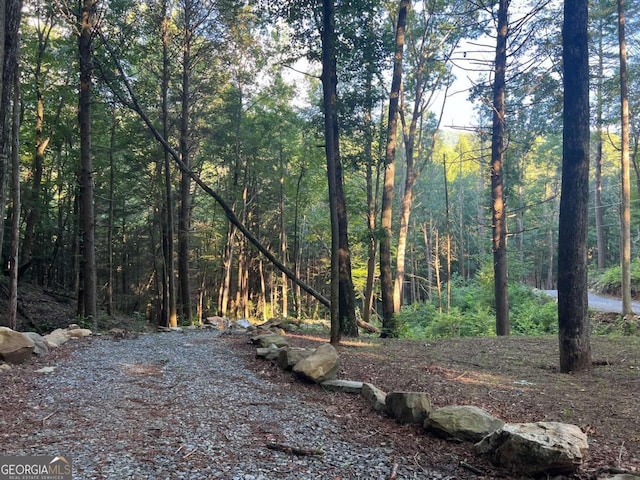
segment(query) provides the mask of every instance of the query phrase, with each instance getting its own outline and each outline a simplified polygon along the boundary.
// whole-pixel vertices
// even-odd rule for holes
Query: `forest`
[[[359,0],[353,2],[197,0],[8,0],[0,5],[3,67],[0,116],[0,203],[3,280],[15,304],[19,284],[33,284],[52,291],[69,292],[77,299],[77,317],[98,324],[103,316],[138,315],[159,326],[189,325],[212,315],[260,320],[279,317],[331,320],[333,340],[358,334],[359,326],[384,335],[497,335],[557,332],[564,314],[582,325],[586,304],[586,278],[622,295],[625,313],[631,313],[632,273],[640,232],[637,201],[640,190],[638,87],[636,2],[569,1]],[[535,292],[558,288],[558,308]],[[6,323],[15,326],[15,308]]]

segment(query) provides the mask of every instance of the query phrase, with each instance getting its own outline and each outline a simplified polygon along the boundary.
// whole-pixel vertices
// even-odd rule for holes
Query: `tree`
[[[20,139],[19,135],[21,111],[20,98],[20,79],[19,70],[17,67],[14,72],[13,87],[11,149],[11,172],[12,212],[9,266],[9,327],[15,330],[17,325],[18,295],[18,285],[20,225],[21,206],[20,189]],[[13,13],[17,17],[18,24],[21,13],[21,0],[16,0]],[[19,45],[14,52],[17,56],[16,63],[19,64]]]
[[[504,198],[503,175],[503,168],[505,144],[505,95],[508,25],[508,14],[509,0],[500,0],[498,14],[496,50],[495,59],[493,93],[493,109],[491,169],[492,225],[493,235],[492,237],[496,318],[496,334],[501,335],[509,335],[509,313],[506,242],[506,213]]]
[[[80,66],[80,81],[78,119],[80,130],[80,146],[79,203],[80,226],[82,258],[81,262],[82,276],[81,295],[79,295],[80,313],[94,322],[94,329],[97,329],[97,282],[95,248],[94,186],[94,175],[91,142],[91,114],[93,65],[92,54],[92,44],[95,16],[95,11],[97,0],[83,0],[81,8],[78,42]]]
[[[163,161],[160,169],[164,174],[163,180],[164,190],[164,204],[162,220],[163,230],[162,250],[163,254],[163,266],[162,270],[163,276],[163,297],[162,301],[163,307],[163,314],[162,323],[170,327],[177,327],[177,309],[175,275],[175,268],[174,223],[173,212],[174,206],[170,156],[166,148],[163,148]],[[170,46],[169,29],[169,21],[167,9],[167,0],[161,0],[160,35],[162,43],[161,103],[161,113],[162,133],[165,138],[169,137],[169,51]]]
[[[402,81],[403,58],[407,17],[410,4],[408,0],[400,0],[396,25],[395,46],[392,81],[389,103],[386,148],[384,163],[384,171],[383,190],[381,208],[381,221],[382,237],[380,241],[380,278],[382,301],[382,337],[398,337],[398,325],[394,315],[394,286],[391,262],[392,214],[394,191],[395,169],[395,159],[397,144],[397,134],[399,111],[399,104]]]
[[[331,343],[336,344],[340,342],[341,335],[340,320],[340,291],[339,287],[340,279],[340,266],[339,261],[340,251],[338,207],[337,194],[337,165],[339,161],[339,151],[337,113],[337,81],[335,43],[334,4],[332,0],[323,0],[322,29],[322,73],[325,138],[325,149],[327,165],[331,236],[331,332],[330,339]]]
[[[631,204],[629,134],[629,103],[627,57],[625,30],[625,7],[624,0],[617,0],[620,71],[621,135],[621,207],[620,212],[621,234],[621,270],[622,316],[632,315],[631,274]]]
[[[589,147],[589,64],[587,27],[588,23],[588,0],[564,0],[563,47],[564,99],[563,104],[563,153],[558,248],[558,311],[560,358],[560,369],[563,373],[586,370],[591,367],[590,327],[588,313],[587,280],[587,250]]]
[[[431,0],[423,2],[423,8],[412,16],[412,27],[406,36],[407,57],[401,101],[401,117],[405,159],[404,186],[400,203],[400,223],[397,237],[396,268],[394,286],[394,312],[399,312],[402,304],[405,279],[407,240],[409,235],[410,219],[414,196],[414,186],[427,162],[431,160],[437,134],[447,99],[448,91],[452,78],[448,63],[463,34],[471,35],[474,31],[468,27],[474,24],[475,16],[472,12],[460,13],[464,7],[458,2],[442,3],[438,0]],[[436,120],[429,110],[442,87],[445,87],[444,98],[441,105],[441,112]]]

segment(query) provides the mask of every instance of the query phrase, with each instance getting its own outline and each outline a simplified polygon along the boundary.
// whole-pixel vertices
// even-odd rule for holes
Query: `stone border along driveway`
[[[64,455],[72,460],[74,479],[265,479],[387,479],[392,478],[447,479],[444,474],[413,468],[414,462],[389,448],[371,448],[355,443],[341,425],[328,418],[318,405],[307,403],[294,394],[255,376],[224,343],[218,340],[219,331],[196,330],[183,333],[149,334],[130,339],[95,338],[74,348],[68,359],[60,361],[55,371],[36,380],[36,388],[25,402],[23,415],[15,418],[0,418],[1,429],[13,433],[4,436],[1,451],[6,455]],[[304,449],[304,455],[268,448],[273,443]]]

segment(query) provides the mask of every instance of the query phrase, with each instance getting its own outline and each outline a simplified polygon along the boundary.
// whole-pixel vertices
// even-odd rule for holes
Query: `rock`
[[[486,437],[474,446],[479,454],[487,455],[491,462],[497,465],[510,468],[524,475],[559,474],[574,472],[582,463],[588,449],[587,436],[575,425],[553,422],[539,422],[533,423],[507,424]]]
[[[78,325],[78,324],[72,323],[74,324],[70,324],[67,326],[67,330],[73,330],[82,328]]]
[[[321,383],[321,387],[322,386],[329,390],[342,392],[359,394],[363,387],[363,382],[346,380],[333,379],[335,380],[328,380]]]
[[[309,356],[299,361],[293,368],[293,372],[302,378],[317,383],[321,383],[327,380],[333,380],[336,376],[340,365],[338,353],[335,348],[330,344],[324,344],[319,347]]]
[[[446,438],[453,438],[458,440],[476,443],[494,431],[503,426],[505,422],[493,416],[484,410],[475,406],[462,406],[452,405],[440,408],[430,412],[424,423],[424,428]]]
[[[82,338],[87,337],[92,335],[92,331],[88,329],[80,328],[75,328],[77,329],[72,329],[68,331],[71,338]]]
[[[230,321],[227,317],[214,316],[204,318],[203,324],[211,325],[220,329],[224,329],[230,327]]]
[[[52,348],[56,348],[65,343],[71,338],[68,330],[64,329],[57,329],[52,332],[48,334],[43,336],[48,345]]]
[[[425,419],[431,410],[431,402],[429,394],[418,392],[392,392],[387,394],[385,401],[388,413],[401,423],[414,423],[423,424]]]
[[[35,347],[33,353],[39,356],[43,356],[49,353],[49,346],[46,340],[42,336],[35,332],[22,332],[22,336],[23,335],[30,339],[34,343]]]
[[[267,334],[265,335],[260,335],[252,337],[251,341],[256,345],[261,348],[267,348],[273,344],[279,348],[288,346],[288,342],[284,336],[275,334]]]
[[[47,366],[34,371],[37,373],[42,373],[46,374],[53,373],[56,369],[58,367],[52,366]]]
[[[256,348],[256,356],[268,360],[277,360],[280,354],[281,348],[278,348],[275,344],[271,344],[268,348]]]
[[[364,383],[361,391],[361,395],[370,403],[374,410],[382,412],[386,412],[386,398],[387,394],[378,388],[373,385],[369,383]]]
[[[251,322],[249,320],[245,319],[239,319],[233,324],[238,328],[242,328],[246,329],[252,326]]]
[[[4,371],[8,371],[12,368],[10,364],[6,363],[2,363],[1,365],[0,363],[0,372]]]
[[[281,349],[279,355],[278,360],[278,364],[282,369],[287,371],[291,371],[295,365],[301,360],[310,356],[314,350],[303,348],[286,347]]]
[[[0,327],[0,358],[4,358],[5,361],[17,364],[22,363],[28,359],[33,354],[35,347],[34,342],[26,336],[7,327]]]

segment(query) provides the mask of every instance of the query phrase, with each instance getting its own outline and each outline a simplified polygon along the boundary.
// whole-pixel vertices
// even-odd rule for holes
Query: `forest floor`
[[[434,407],[456,404],[477,406],[508,422],[559,421],[578,425],[587,433],[590,444],[589,456],[578,477],[583,479],[600,477],[607,472],[640,472],[640,417],[638,403],[640,396],[640,338],[636,336],[592,336],[593,367],[590,373],[563,375],[558,370],[559,358],[557,337],[511,337],[503,338],[462,338],[430,341],[365,338],[344,341],[338,348],[341,360],[339,378],[369,382],[386,391],[420,391],[430,393]],[[253,370],[272,381],[300,392],[310,400],[324,404],[327,413],[342,423],[360,441],[373,445],[390,444],[397,450],[411,454],[419,466],[443,470],[443,465],[470,465],[492,477],[504,475],[474,455],[472,445],[451,443],[427,435],[419,426],[398,425],[383,414],[376,413],[358,396],[325,392],[321,387],[302,384],[273,364],[255,358],[254,350],[243,337],[227,336],[227,340]],[[328,340],[325,336],[288,334],[291,346],[315,347]]]

